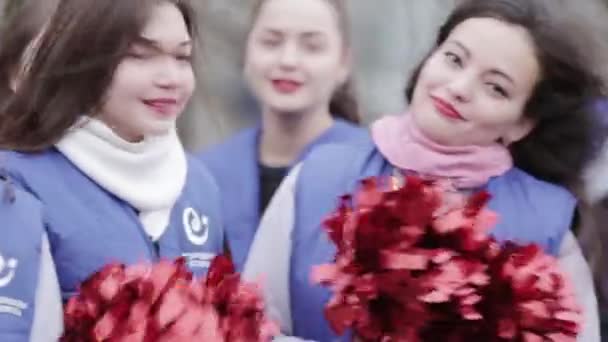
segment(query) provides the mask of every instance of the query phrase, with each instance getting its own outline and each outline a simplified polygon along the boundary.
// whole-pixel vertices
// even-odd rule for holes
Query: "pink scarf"
[[[497,143],[487,146],[468,145],[464,146],[445,146],[432,141],[421,132],[411,118],[411,114],[407,113],[397,116],[387,116],[375,122],[372,126],[372,137],[378,149],[391,164],[404,170],[412,171],[424,176],[450,179],[455,187],[461,189],[470,189],[485,185],[491,177],[498,176],[512,168],[513,162],[509,150],[504,146]]]

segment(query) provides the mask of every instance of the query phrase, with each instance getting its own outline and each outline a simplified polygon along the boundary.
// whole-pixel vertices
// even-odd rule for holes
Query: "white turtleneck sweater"
[[[174,129],[165,135],[146,138],[140,142],[132,143],[121,138],[100,120],[90,118],[86,118],[67,133],[55,146],[63,154],[86,175],[103,188],[129,204],[139,213],[139,217],[146,232],[152,239],[157,240],[168,226],[171,210],[182,192],[185,182],[187,170],[187,162],[183,147]]]

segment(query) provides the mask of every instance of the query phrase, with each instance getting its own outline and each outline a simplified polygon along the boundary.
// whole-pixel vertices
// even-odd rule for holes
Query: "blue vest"
[[[303,164],[297,185],[295,226],[292,238],[293,244],[290,280],[291,307],[294,335],[300,337],[322,342],[340,340],[333,333],[324,317],[323,310],[330,297],[330,292],[323,287],[310,284],[310,270],[315,265],[330,262],[335,254],[335,248],[319,223],[336,207],[338,196],[354,191],[359,180],[366,177],[391,174],[394,167],[388,163],[371,142],[367,141],[357,145],[341,146],[326,146],[315,151]],[[492,179],[485,188],[494,196],[488,206],[500,215],[500,221],[491,233],[499,240],[512,240],[524,243],[536,243],[552,254],[557,254],[563,236],[568,231],[575,208],[575,199],[563,188],[539,180],[514,167],[504,175]]]
[[[218,183],[222,196],[222,216],[224,220],[227,237],[233,260],[238,270],[242,270],[260,220],[259,210],[260,180],[258,165],[258,153],[260,126],[242,131],[228,140],[201,153],[200,158],[209,169]],[[304,158],[312,150],[318,146],[323,144],[355,140],[366,136],[366,130],[341,120],[335,120],[334,125],[306,148],[298,159]]]
[[[64,300],[76,292],[78,284],[107,263],[118,262],[129,264],[184,256],[191,271],[198,276],[205,274],[211,257],[223,252],[224,234],[221,220],[218,188],[205,168],[196,160],[188,157],[188,173],[184,189],[171,212],[169,226],[157,242],[153,243],[145,232],[136,212],[130,205],[103,189],[84,174],[57,150],[52,149],[40,154],[24,154],[12,152],[1,152],[0,165],[8,170],[10,179],[18,186],[38,199],[38,206],[31,208],[28,201],[15,201],[13,211],[25,210],[37,214],[34,209],[41,207],[43,212],[42,222],[39,217],[19,228],[27,231],[43,225],[48,237]],[[39,236],[34,239],[21,240],[15,247],[19,250],[32,248],[40,240]]]
[[[0,341],[13,342],[29,340],[30,326],[36,309],[35,304],[35,297],[41,253],[41,239],[44,233],[42,207],[39,201],[30,194],[21,190],[4,178],[0,178],[0,229],[1,233],[0,244]]]

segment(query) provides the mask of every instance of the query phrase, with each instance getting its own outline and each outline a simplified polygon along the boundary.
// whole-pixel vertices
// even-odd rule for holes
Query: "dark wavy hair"
[[[407,100],[411,100],[421,70],[429,56],[444,42],[455,27],[470,18],[492,18],[525,28],[533,39],[538,60],[541,67],[541,77],[527,103],[523,112],[536,122],[535,128],[523,139],[510,145],[510,150],[516,166],[540,179],[559,184],[570,184],[578,178],[591,150],[590,130],[592,125],[591,104],[604,93],[603,85],[580,44],[586,38],[577,34],[581,33],[560,22],[560,16],[557,11],[544,6],[546,4],[533,0],[470,0],[464,2],[454,10],[440,29],[436,39],[435,47],[413,72],[405,92]]]

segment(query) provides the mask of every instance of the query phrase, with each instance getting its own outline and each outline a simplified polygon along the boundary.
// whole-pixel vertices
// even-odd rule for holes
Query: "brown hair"
[[[47,0],[43,1],[37,0],[28,0],[20,2],[16,1],[8,2],[7,7],[0,34],[0,70],[0,107],[13,93],[11,88],[11,84],[18,70],[23,55],[29,44],[39,33],[50,14],[57,4],[58,0]]]
[[[439,31],[434,49],[430,52],[429,56],[444,42],[455,27],[470,18],[492,18],[525,28],[533,39],[542,75],[525,107],[524,114],[530,116],[536,123],[535,128],[523,139],[510,145],[510,150],[515,162],[518,167],[539,178],[551,182],[569,185],[576,181],[591,151],[590,126],[592,111],[591,105],[604,91],[603,84],[583,48],[578,43],[586,39],[576,34],[585,34],[585,31],[576,31],[558,20],[565,16],[559,9],[551,8],[538,1],[524,0],[468,0],[454,10]],[[421,70],[426,62],[427,56],[413,73],[406,89],[406,100],[411,100]]]
[[[62,0],[33,48],[34,52],[27,64],[27,71],[23,76],[16,91],[0,114],[0,147],[22,151],[39,151],[48,148],[58,141],[70,127],[74,125],[79,117],[85,113],[93,115],[103,103],[106,92],[112,80],[115,69],[126,54],[130,44],[139,37],[151,11],[155,5],[165,2],[174,4],[183,15],[188,29],[194,40],[196,34],[194,13],[188,2],[183,0],[133,0],[125,1],[103,0]]]
[[[355,88],[351,77],[346,82],[335,90],[331,98],[329,106],[330,113],[336,118],[340,118],[353,123],[360,123],[361,119],[360,116],[358,103],[354,95]],[[324,0],[335,9],[337,15],[338,27],[343,39],[345,46],[351,46],[351,31],[347,5],[345,0]],[[251,26],[253,26],[260,12],[263,5],[267,0],[257,0],[254,5],[252,15]]]

